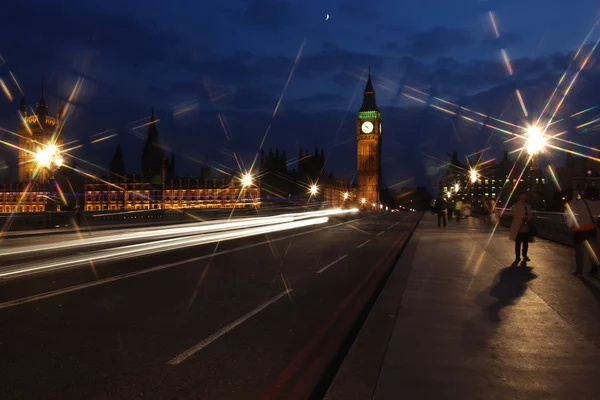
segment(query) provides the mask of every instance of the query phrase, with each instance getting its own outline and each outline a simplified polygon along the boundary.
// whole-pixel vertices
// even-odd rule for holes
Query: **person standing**
[[[533,216],[531,206],[527,201],[527,193],[524,191],[519,194],[518,202],[512,207],[513,218],[510,229],[510,239],[515,241],[515,259],[514,264],[518,264],[521,259],[521,253],[524,262],[530,261],[528,255],[528,251],[531,228],[530,222]]]
[[[463,203],[460,199],[456,199],[455,204],[455,217],[457,222],[460,222],[462,218],[462,215]]]
[[[81,227],[81,206],[78,201],[76,201],[75,208],[75,217],[76,224],[78,228]]]
[[[576,271],[572,274],[579,277],[583,272],[586,242],[589,243],[591,267],[589,273],[592,275],[597,275],[600,254],[598,242],[597,232],[600,215],[600,201],[596,200],[596,188],[590,187],[584,193],[582,199],[575,190],[572,193],[572,198],[566,206],[565,215],[568,225],[572,231],[574,243]]]
[[[453,208],[452,201],[448,196],[448,200],[446,200],[447,214],[447,220],[450,221],[452,220],[453,212]]]
[[[443,224],[445,228],[447,225],[446,215],[447,211],[447,205],[446,201],[443,196],[439,196],[437,200],[436,201],[436,211],[438,215],[438,227],[440,227],[443,220]]]

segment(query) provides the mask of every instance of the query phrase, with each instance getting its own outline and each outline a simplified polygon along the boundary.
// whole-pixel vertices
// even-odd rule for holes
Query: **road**
[[[0,399],[40,398],[83,399],[198,399],[271,398],[302,399],[314,397],[322,390],[323,378],[362,311],[413,229],[420,215],[415,213],[359,215],[339,220],[333,218],[326,224],[184,248],[121,260],[102,260],[71,268],[10,277],[0,281],[0,368],[2,375]],[[82,247],[77,253],[98,252],[95,247]],[[36,256],[29,254],[27,260],[32,263]]]

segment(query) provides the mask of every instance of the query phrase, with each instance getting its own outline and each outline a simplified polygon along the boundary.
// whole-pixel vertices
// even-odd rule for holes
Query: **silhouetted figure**
[[[565,215],[567,222],[573,233],[576,269],[573,275],[581,275],[583,272],[586,244],[584,243],[588,242],[592,250],[590,253],[590,261],[591,267],[589,273],[596,276],[598,272],[598,256],[600,256],[600,247],[598,241],[598,229],[600,229],[600,201],[596,200],[595,188],[591,187],[586,190],[581,198],[576,191],[572,191],[572,198],[569,202],[566,208]]]
[[[443,196],[439,196],[437,200],[436,201],[436,211],[438,215],[438,227],[440,227],[443,220],[443,226],[446,227],[447,225],[447,218],[446,220],[447,208],[448,208],[447,203]]]
[[[527,193],[522,191],[519,195],[519,201],[512,207],[513,218],[510,230],[510,239],[515,241],[515,265],[518,264],[521,259],[521,247],[522,249],[522,255],[524,263],[531,260],[528,257],[528,248],[531,237],[531,227],[530,222],[533,216],[531,206],[527,201]]]
[[[78,228],[81,226],[81,206],[79,202],[77,201],[75,205],[75,218],[76,224]]]

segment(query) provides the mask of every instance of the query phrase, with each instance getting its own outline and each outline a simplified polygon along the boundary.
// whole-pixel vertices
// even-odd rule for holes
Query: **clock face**
[[[367,134],[372,132],[374,128],[373,123],[369,121],[365,121],[362,125],[361,128],[362,132]]]

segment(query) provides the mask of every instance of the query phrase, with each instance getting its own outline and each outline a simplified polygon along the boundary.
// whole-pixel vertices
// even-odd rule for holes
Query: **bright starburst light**
[[[543,150],[546,143],[546,139],[542,131],[539,127],[535,126],[530,126],[532,127],[527,128],[526,135],[526,149],[529,155],[534,155],[539,153]]]

